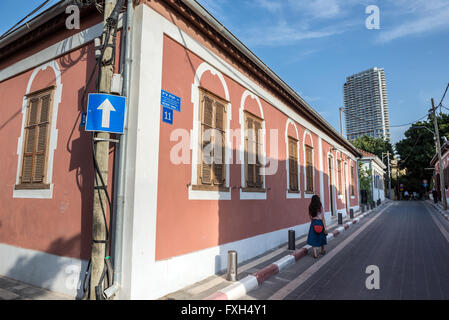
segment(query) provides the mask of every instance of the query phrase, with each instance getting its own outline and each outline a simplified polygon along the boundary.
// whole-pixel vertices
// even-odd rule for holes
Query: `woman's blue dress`
[[[314,225],[320,225],[324,227],[324,226],[322,220],[320,219],[313,219],[310,225],[310,227],[308,235],[307,244],[313,247],[320,247],[327,244],[327,237],[324,232],[324,228],[323,229],[321,233],[316,233],[313,228]]]

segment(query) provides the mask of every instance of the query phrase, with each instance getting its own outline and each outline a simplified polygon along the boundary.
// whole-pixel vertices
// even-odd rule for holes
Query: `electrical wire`
[[[28,14],[23,18],[20,20],[4,33],[0,36],[0,40],[1,40],[16,30],[16,27],[22,23],[24,21],[42,8],[51,1],[54,1],[52,0],[46,0],[42,3]]]
[[[449,83],[448,83],[445,90],[443,95],[440,101],[440,102],[437,107],[440,106],[441,108],[442,104],[442,103],[444,99],[449,88]]]
[[[412,122],[404,124],[398,125],[390,125],[390,129],[392,127],[399,127],[411,125],[427,117],[428,115],[429,114],[425,114],[425,115]]]
[[[371,123],[366,119],[361,118],[357,116],[346,112],[346,111],[344,108],[342,109],[345,114],[349,116],[357,119],[364,122],[368,125],[372,125],[372,123]],[[398,127],[407,126],[415,123],[424,118],[428,116],[428,114],[425,114],[425,115],[412,122],[404,124],[396,125],[390,125],[390,129],[392,127]]]

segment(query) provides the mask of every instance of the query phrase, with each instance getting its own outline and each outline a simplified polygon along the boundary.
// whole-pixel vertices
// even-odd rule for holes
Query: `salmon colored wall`
[[[230,165],[230,174],[231,200],[188,200],[188,186],[191,182],[191,164],[172,164],[170,160],[170,149],[181,141],[170,141],[170,135],[174,129],[186,129],[189,133],[193,127],[193,117],[192,88],[195,72],[203,60],[170,38],[164,36],[162,88],[181,98],[181,112],[174,112],[173,125],[161,122],[159,156],[158,191],[156,240],[156,259],[159,260],[238,240],[308,222],[307,209],[310,199],[304,197],[304,157],[303,138],[305,128],[296,123],[300,145],[300,177],[301,199],[286,199],[286,154],[285,131],[287,116],[260,98],[266,126],[266,146],[267,158],[271,158],[269,129],[278,129],[278,157],[279,163],[277,173],[266,177],[267,200],[240,200],[239,188],[241,183],[241,165],[234,163]],[[242,96],[246,89],[223,74],[229,91],[232,111],[231,129],[239,129],[239,110]],[[207,71],[201,78],[201,85],[225,99],[223,87],[218,78]],[[311,131],[312,141],[306,134],[308,143],[314,143],[315,187],[316,193],[320,193],[319,178],[319,153],[318,136]],[[248,97],[245,103],[245,109],[261,117],[256,101]],[[241,142],[232,141],[233,159],[235,159]],[[323,176],[325,199],[327,203],[327,177]],[[327,144],[323,142],[323,154],[327,153]],[[288,134],[296,135],[295,129],[289,129]],[[327,168],[326,155],[323,159],[323,166]],[[190,149],[190,160],[193,155]]]
[[[16,180],[18,156],[17,152],[22,123],[22,103],[30,77],[34,69],[30,70],[0,83],[0,99],[2,103],[2,111],[0,117],[0,145],[2,149],[0,156],[1,167],[0,176],[0,243],[36,250],[63,256],[86,259],[90,258],[91,224],[93,193],[93,173],[91,139],[91,134],[80,128],[81,99],[85,84],[94,67],[95,61],[93,44],[92,43],[56,59],[61,72],[62,96],[58,109],[56,129],[58,130],[57,144],[54,154],[52,182],[54,186],[52,199],[13,198],[13,190]],[[45,70],[39,72],[32,83],[31,92],[56,83],[53,69],[49,67]],[[113,166],[113,147],[112,145],[109,160],[108,188],[112,198]]]

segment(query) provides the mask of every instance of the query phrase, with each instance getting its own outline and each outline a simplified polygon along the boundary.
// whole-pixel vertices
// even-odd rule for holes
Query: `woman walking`
[[[322,205],[320,199],[318,195],[314,195],[311,199],[311,202],[309,206],[309,216],[311,220],[310,228],[308,235],[307,244],[313,247],[313,254],[314,258],[317,258],[317,247],[321,247],[321,254],[325,255],[325,249],[324,247],[327,243],[327,231],[323,211]]]

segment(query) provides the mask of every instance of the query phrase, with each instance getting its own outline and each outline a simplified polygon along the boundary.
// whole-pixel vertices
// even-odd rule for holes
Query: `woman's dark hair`
[[[320,197],[317,195],[313,195],[309,206],[309,214],[312,218],[317,216],[317,215],[320,211],[322,207],[321,200],[320,202]]]

